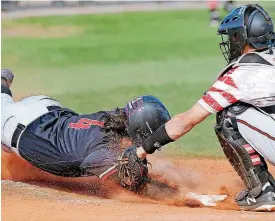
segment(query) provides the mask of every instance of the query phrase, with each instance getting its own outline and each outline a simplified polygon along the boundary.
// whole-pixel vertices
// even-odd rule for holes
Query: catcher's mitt
[[[132,146],[127,148],[122,155],[118,160],[119,161],[117,169],[118,169],[118,175],[120,180],[120,184],[127,189],[134,192],[139,193],[143,193],[146,188],[146,183],[149,181],[148,176],[148,170],[147,161],[146,159],[142,160],[137,156],[136,151],[136,147]]]

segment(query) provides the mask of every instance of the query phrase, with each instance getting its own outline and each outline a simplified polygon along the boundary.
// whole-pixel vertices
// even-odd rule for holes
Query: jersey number
[[[77,130],[84,129],[88,129],[93,125],[102,127],[104,126],[103,122],[95,120],[93,120],[85,118],[81,118],[77,123],[70,123],[68,127],[68,128],[72,128]]]

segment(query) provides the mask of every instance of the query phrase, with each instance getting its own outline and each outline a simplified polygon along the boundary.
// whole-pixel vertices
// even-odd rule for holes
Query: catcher
[[[14,76],[10,70],[5,69],[1,71],[1,141],[3,150],[7,152],[14,152],[35,166],[54,175],[72,177],[90,176],[95,175],[104,180],[109,179],[113,179],[129,190],[138,193],[145,191],[148,177],[147,159],[141,160],[136,156],[136,148],[130,144],[139,145],[162,125],[170,119],[169,113],[161,101],[152,96],[141,96],[131,101],[123,108],[118,108],[113,111],[102,111],[90,114],[80,115],[71,110],[62,107],[60,103],[49,97],[41,95],[28,97],[18,102],[14,102],[12,98],[12,94],[9,88],[13,80]]]
[[[214,84],[191,109],[174,117],[164,125],[162,126],[137,149],[138,156],[142,159],[148,154],[152,154],[156,149],[168,143],[178,139],[190,131],[193,127],[201,122],[212,113],[217,113],[215,131],[225,155],[243,181],[247,189],[239,193],[235,199],[241,210],[269,211],[275,209],[275,182],[273,176],[269,173],[266,160],[275,166],[275,58],[274,49],[275,35],[272,19],[269,15],[263,8],[256,4],[249,4],[242,7],[237,8],[225,17],[218,29],[218,34],[222,36],[222,42],[220,46],[223,54],[229,65],[222,70]]]

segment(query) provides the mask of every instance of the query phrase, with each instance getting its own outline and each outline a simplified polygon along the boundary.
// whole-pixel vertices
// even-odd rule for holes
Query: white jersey
[[[220,73],[217,80],[213,85],[198,102],[202,106],[211,113],[215,113],[220,111],[232,104],[238,101],[240,101],[251,104],[258,107],[263,107],[273,105],[275,104],[275,51],[273,47],[273,54],[268,51],[262,52],[261,53],[255,52],[246,54],[241,57],[235,62],[231,64]],[[253,59],[252,64],[250,60]],[[252,59],[251,56],[255,56]],[[256,61],[254,61],[256,56]]]

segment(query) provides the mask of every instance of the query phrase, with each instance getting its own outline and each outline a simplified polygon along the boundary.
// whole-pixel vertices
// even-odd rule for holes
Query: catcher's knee
[[[247,110],[249,106],[244,105],[240,103],[240,104],[232,106],[217,114],[217,120],[215,128],[216,134],[227,159],[228,159],[238,174],[242,179],[252,195],[255,197],[259,195],[261,192],[263,184],[269,181],[269,177],[270,175],[267,170],[267,166],[264,160],[249,144],[242,136],[239,132],[237,126],[236,115],[240,114]]]

